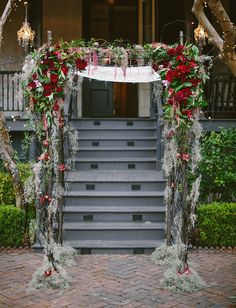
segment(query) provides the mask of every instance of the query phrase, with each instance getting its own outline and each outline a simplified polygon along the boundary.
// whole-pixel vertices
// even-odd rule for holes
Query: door
[[[87,40],[94,38],[98,40],[112,41],[121,38],[132,43],[137,43],[138,39],[138,0],[83,0],[83,37]],[[137,85],[121,83],[103,82],[95,81],[93,80],[89,81],[84,78],[83,85],[83,116],[88,117],[110,117],[114,116],[119,117],[138,117],[138,106]]]
[[[104,82],[95,80],[91,80],[87,78],[84,78],[83,83],[83,100],[82,98],[83,106],[83,116],[88,117],[112,117],[113,113],[113,86],[111,82]]]

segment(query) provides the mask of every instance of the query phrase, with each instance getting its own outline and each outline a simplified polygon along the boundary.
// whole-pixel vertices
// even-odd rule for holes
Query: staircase
[[[66,179],[66,185],[68,189],[65,195],[64,222],[64,243],[72,246],[84,253],[144,253],[154,249],[164,240],[164,233],[165,209],[163,201],[164,182],[157,157],[156,121],[149,119],[82,119],[72,121],[72,125],[79,131],[79,139],[78,150],[74,159],[75,169],[69,172]]]

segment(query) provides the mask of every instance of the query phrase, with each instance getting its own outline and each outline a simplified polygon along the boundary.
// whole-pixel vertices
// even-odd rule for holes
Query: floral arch
[[[163,99],[163,107],[164,111],[163,120],[164,125],[163,134],[165,145],[163,168],[167,181],[165,192],[166,210],[166,242],[167,246],[177,243],[182,248],[179,254],[180,261],[177,270],[181,275],[189,272],[187,260],[188,230],[195,219],[195,208],[198,202],[200,177],[196,176],[197,165],[200,159],[199,140],[201,136],[201,127],[198,121],[200,108],[207,104],[204,100],[203,85],[208,77],[203,64],[203,59],[199,56],[197,47],[193,45],[177,45],[169,46],[158,43],[148,44],[143,46],[133,45],[120,46],[115,43],[99,45],[95,40],[88,42],[81,41],[61,42],[54,45],[44,45],[26,57],[21,78],[25,94],[28,98],[31,120],[37,140],[41,145],[42,152],[34,168],[35,174],[35,181],[36,202],[38,213],[38,228],[42,239],[46,257],[45,262],[41,269],[35,274],[34,281],[37,285],[41,286],[43,282],[50,286],[56,287],[67,284],[66,276],[57,257],[59,249],[64,249],[58,244],[62,243],[62,217],[64,186],[64,174],[67,168],[64,161],[64,136],[71,132],[65,120],[65,93],[67,88],[72,86],[84,77],[121,82],[154,82],[154,99],[161,95]]]

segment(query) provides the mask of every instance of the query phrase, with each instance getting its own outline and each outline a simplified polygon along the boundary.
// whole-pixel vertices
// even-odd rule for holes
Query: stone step
[[[112,192],[114,193],[109,192],[105,193],[103,192],[92,192],[88,193],[78,192],[68,192],[66,195],[65,205],[68,206],[81,206],[79,205],[88,206],[100,205],[109,206],[135,206],[133,205],[141,206],[145,205],[148,206],[153,206],[157,205],[162,206],[164,203],[164,196],[163,192],[156,193],[150,194],[150,191],[146,194],[138,192],[126,192],[119,192]],[[98,194],[102,193],[104,194]]]
[[[122,170],[160,170],[160,162],[157,161],[155,157],[133,158],[125,158],[115,157],[113,158],[74,158],[73,160],[75,168],[75,169],[82,170]]]
[[[66,222],[62,225],[65,231],[63,239],[66,241],[69,240],[74,240],[78,241],[83,240],[119,240],[123,238],[127,240],[162,240],[164,237],[164,223],[150,222],[139,222],[135,223],[123,222],[88,222],[90,223],[82,222]]]
[[[128,119],[114,118],[110,119],[106,118],[85,118],[87,119],[72,120],[72,123],[73,127],[80,129],[81,128],[93,128],[91,127],[100,128],[98,127],[104,128],[108,128],[112,127],[119,128],[135,128],[152,127],[156,127],[156,120],[144,118],[143,119],[139,118],[132,119],[132,118]]]
[[[111,240],[97,240],[69,241],[69,240],[64,243],[77,249],[81,251],[79,252],[83,254],[104,253],[110,253],[115,254],[113,253],[126,254],[137,254],[151,252],[158,247],[163,244],[163,241],[151,240],[129,240],[131,241],[125,240],[115,240],[117,241]]]
[[[156,147],[157,146],[155,137],[142,137],[136,136],[127,138],[129,137],[122,136],[124,137],[119,137],[115,138],[109,137],[105,138],[105,137],[101,138],[97,137],[92,138],[84,138],[80,137],[78,141],[78,146],[81,147],[91,147],[95,148],[104,147],[112,148],[113,147],[129,147],[130,149],[138,147]]]
[[[64,222],[81,222],[85,221],[101,222],[141,222],[145,222],[149,221],[154,222],[163,222],[165,218],[165,206],[126,206],[104,206],[66,206],[64,210]]]
[[[141,137],[155,137],[156,135],[156,131],[155,127],[153,128],[127,128],[119,128],[111,127],[109,128],[80,128],[79,131],[79,137],[83,138],[88,137],[92,139],[96,137],[102,138],[104,137],[108,138],[108,137],[112,138],[123,137],[121,136],[132,137],[138,136]]]
[[[122,147],[118,148],[116,147],[112,148],[92,147],[80,147],[82,148],[77,148],[77,150],[76,157],[83,158],[117,158],[115,157],[124,158],[130,158],[139,157],[143,158],[150,157],[155,157],[156,153],[156,148],[150,147],[143,147],[133,148],[131,149],[127,147]]]

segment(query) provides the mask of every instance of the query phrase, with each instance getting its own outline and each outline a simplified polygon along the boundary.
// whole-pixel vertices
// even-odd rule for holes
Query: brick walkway
[[[236,307],[236,252],[206,252],[204,251],[192,253],[189,258],[196,263],[201,264],[198,271],[210,286],[204,290],[190,294],[181,294],[169,292],[160,288],[159,281],[162,276],[163,268],[152,263],[149,255],[82,255],[77,257],[77,266],[67,269],[72,278],[72,284],[70,288],[62,291],[58,290],[37,290],[31,291],[27,290],[27,285],[36,267],[41,264],[42,255],[22,251],[16,251],[18,252],[0,253],[0,307],[58,307],[96,307],[173,307]]]

